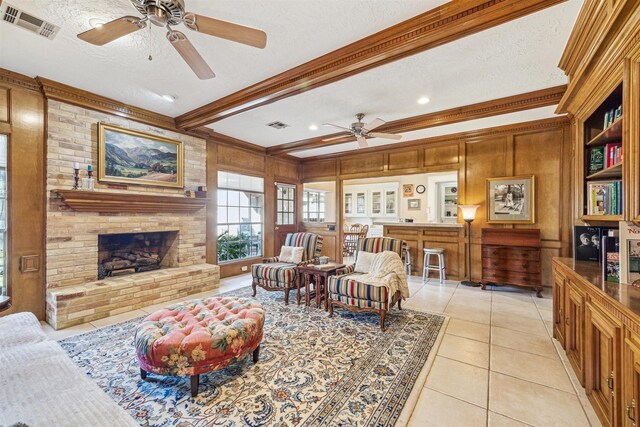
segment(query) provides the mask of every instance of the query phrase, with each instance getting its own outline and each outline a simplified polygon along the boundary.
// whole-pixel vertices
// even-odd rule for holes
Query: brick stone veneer
[[[47,294],[47,313],[48,321],[54,329],[60,329],[137,309],[148,306],[186,297],[191,294],[215,289],[219,287],[220,275],[219,265],[201,264],[185,267],[171,268],[136,274],[110,278],[78,286],[48,289]]]
[[[116,213],[74,212],[52,190],[73,188],[73,162],[81,163],[81,177],[86,175],[86,165],[91,164],[97,172],[98,160],[97,123],[102,122],[182,141],[184,150],[184,189],[168,188],[138,185],[115,188],[96,182],[95,192],[106,191],[184,197],[184,190],[194,190],[201,185],[206,185],[206,140],[157,128],[126,119],[53,100],[48,100],[47,189],[49,196],[47,207],[46,276],[47,321],[56,329],[105,317],[219,287],[219,268],[206,263],[206,208],[187,214],[159,212],[155,213]],[[98,269],[98,234],[153,232],[157,231],[177,231],[175,267],[96,281]]]

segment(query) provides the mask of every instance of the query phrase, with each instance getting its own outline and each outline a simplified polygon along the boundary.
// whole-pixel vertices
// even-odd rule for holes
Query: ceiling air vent
[[[275,122],[268,123],[267,126],[271,127],[279,130],[291,126],[279,121],[275,121]]]
[[[0,14],[1,20],[20,27],[47,38],[51,40],[54,39],[60,28],[59,27],[20,10],[14,6],[4,3],[0,5]]]

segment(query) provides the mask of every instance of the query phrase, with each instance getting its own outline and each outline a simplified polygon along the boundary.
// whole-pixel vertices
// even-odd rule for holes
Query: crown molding
[[[566,85],[554,87],[469,105],[388,122],[375,130],[390,133],[401,133],[477,119],[516,112],[546,106],[557,105],[566,90]],[[267,154],[276,155],[341,144],[347,142],[355,141],[355,138],[343,132],[292,142],[267,148]],[[341,135],[346,137],[330,141],[323,140]]]
[[[36,91],[40,91],[40,86],[36,80],[23,74],[17,73],[0,67],[0,83],[6,84],[19,87],[25,89]]]
[[[566,0],[458,0],[450,2],[329,53],[191,111],[176,117],[176,123],[179,128],[188,129],[206,125],[223,119],[345,78],[364,71],[444,44],[560,3]]]
[[[61,83],[41,77],[36,77],[46,98],[56,100],[102,112],[112,114],[147,124],[170,130],[176,130],[175,122],[173,118],[141,108],[122,103],[118,101]]]
[[[570,121],[566,115],[557,117],[488,128],[451,134],[435,137],[419,139],[400,144],[392,144],[376,147],[354,150],[354,152],[343,152],[311,157],[299,158],[299,160],[302,164],[313,161],[360,156],[366,154],[395,150],[402,150],[424,145],[431,145],[440,143],[455,142],[473,143],[488,137],[497,136],[516,133],[520,134],[561,127],[568,125]]]

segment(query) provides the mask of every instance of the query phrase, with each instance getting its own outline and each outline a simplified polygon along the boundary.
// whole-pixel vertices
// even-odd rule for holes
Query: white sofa
[[[96,427],[101,426],[116,427],[139,426],[132,417],[106,394],[77,367],[58,343],[48,338],[43,331],[37,318],[31,313],[17,313],[0,318],[0,426],[11,426],[17,423],[23,423],[30,427]]]

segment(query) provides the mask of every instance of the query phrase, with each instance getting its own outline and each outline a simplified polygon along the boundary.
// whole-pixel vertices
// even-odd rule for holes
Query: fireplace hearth
[[[108,277],[123,275],[174,267],[177,263],[175,244],[178,235],[178,231],[114,234],[99,235],[98,240],[99,255],[98,260],[98,280]]]

